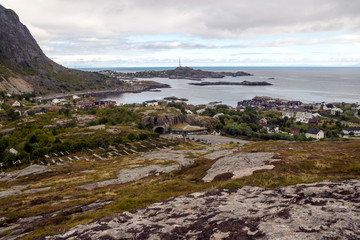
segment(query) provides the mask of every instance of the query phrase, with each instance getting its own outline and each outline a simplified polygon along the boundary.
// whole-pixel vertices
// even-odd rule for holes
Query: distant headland
[[[178,67],[172,70],[154,71],[143,71],[132,73],[128,73],[116,72],[105,70],[100,73],[107,74],[115,74],[119,78],[131,79],[136,78],[156,78],[154,77],[160,78],[181,79],[196,80],[200,80],[204,78],[223,78],[227,76],[235,77],[242,76],[252,76],[252,74],[245,72],[241,71],[235,72],[218,72],[206,71],[198,69],[194,69],[189,67]]]

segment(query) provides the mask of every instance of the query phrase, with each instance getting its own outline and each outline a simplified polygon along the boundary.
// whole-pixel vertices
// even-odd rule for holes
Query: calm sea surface
[[[146,100],[161,99],[165,97],[173,96],[189,99],[188,103],[195,104],[205,104],[214,101],[221,101],[225,104],[236,106],[237,101],[253,98],[255,96],[266,96],[279,98],[289,100],[299,100],[306,103],[323,102],[360,102],[360,68],[322,67],[195,67],[193,68],[211,71],[226,71],[230,72],[243,71],[253,74],[255,76],[237,77],[228,77],[221,79],[203,79],[210,82],[223,81],[239,82],[244,80],[253,81],[266,81],[274,85],[268,86],[193,86],[187,84],[195,81],[180,79],[171,79],[153,78],[150,80],[168,84],[173,88],[161,89],[161,92],[155,92],[129,93],[104,96],[103,100],[115,100],[118,104],[137,103],[141,103]],[[151,70],[157,70],[174,69],[172,68],[109,68],[107,69],[124,72],[131,72]],[[86,69],[89,70],[103,70],[101,69]]]

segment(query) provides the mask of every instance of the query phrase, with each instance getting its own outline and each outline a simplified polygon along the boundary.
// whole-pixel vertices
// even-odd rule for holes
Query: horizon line
[[[229,66],[207,66],[195,65],[191,65],[189,66],[183,66],[181,67],[202,68],[308,68],[356,68],[360,68],[360,66],[335,66],[323,65],[325,66],[311,65],[312,66],[304,65],[284,66],[260,66],[256,65],[252,66]],[[87,69],[92,68],[96,69],[111,68],[176,68],[179,66],[80,66],[67,66],[67,68],[80,69]]]

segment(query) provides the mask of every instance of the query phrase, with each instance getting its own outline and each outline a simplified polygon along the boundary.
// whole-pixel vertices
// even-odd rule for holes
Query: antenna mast
[[[179,67],[181,67],[181,58],[179,56]]]

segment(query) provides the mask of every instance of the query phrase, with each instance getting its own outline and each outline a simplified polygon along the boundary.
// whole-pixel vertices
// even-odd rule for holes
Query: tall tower
[[[179,56],[179,67],[181,67],[181,58]]]

